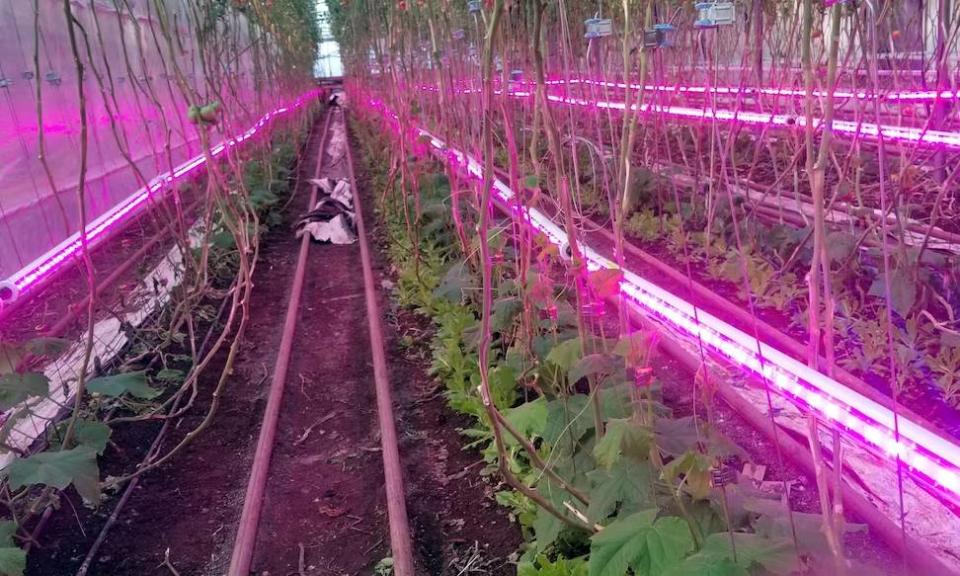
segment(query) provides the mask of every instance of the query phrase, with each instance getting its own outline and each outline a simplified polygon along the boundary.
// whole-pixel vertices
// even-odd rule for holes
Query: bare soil
[[[370,575],[375,564],[389,554],[381,458],[358,246],[312,245],[300,315],[254,562],[255,574],[297,574],[302,550],[304,575]],[[224,575],[229,558],[282,327],[299,242],[283,225],[264,238],[250,323],[240,357],[214,424],[175,460],[144,477],[104,545],[89,574],[119,576],[170,575],[164,555],[181,575]],[[428,341],[429,324],[409,313],[393,311],[386,293],[379,294],[385,321],[389,367],[393,386],[418,574],[458,574],[467,563],[483,563],[491,574],[512,574],[516,569],[506,561],[521,543],[519,530],[493,501],[493,487],[480,475],[479,454],[462,450],[457,427],[467,423],[449,411],[426,370],[425,351],[400,347],[400,336],[414,332]],[[46,576],[73,575],[115,504],[115,498],[91,512],[69,491],[61,508],[53,515],[29,559],[27,575]],[[118,425],[101,465],[108,473],[128,469],[140,459],[160,425],[151,424]],[[198,405],[179,422],[164,443],[167,448],[199,423],[208,407],[218,371],[214,365],[202,383]],[[312,178],[320,129],[318,122],[298,170]],[[303,210],[309,187],[300,185],[283,218],[291,224]],[[361,190],[369,222],[374,191],[365,188],[361,174]],[[375,253],[378,278],[388,276],[384,261]]]

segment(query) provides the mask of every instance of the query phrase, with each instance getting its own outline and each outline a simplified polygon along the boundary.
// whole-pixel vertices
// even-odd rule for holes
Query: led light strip
[[[787,88],[718,86],[712,87],[701,86],[657,85],[649,84],[644,86],[644,91],[702,95],[709,93],[726,96],[739,96],[752,97],[756,95],[806,97],[806,89]],[[903,91],[881,94],[881,98],[886,101],[903,103],[916,102],[950,101],[960,99],[960,91],[950,90],[917,90],[915,91]],[[628,88],[638,91],[642,86],[638,84],[576,78],[567,79],[546,80],[545,84],[551,86],[561,86],[567,84],[580,84],[606,87],[624,90]],[[837,90],[833,92],[835,98],[841,99],[874,100],[873,94],[865,91],[854,92],[845,90]],[[456,93],[478,93],[482,90],[477,88],[460,88]],[[813,90],[812,95],[818,98],[825,98],[830,93],[820,90]],[[421,85],[420,90],[437,92],[438,88],[434,85]],[[514,81],[510,84],[529,86],[535,86],[534,82]]]
[[[138,190],[104,214],[88,224],[86,231],[87,241],[92,242],[106,236],[106,232],[119,227],[124,221],[134,215],[155,194],[178,179],[195,171],[206,163],[206,158],[201,154],[168,171],[157,176],[145,187]],[[82,244],[81,234],[77,232],[35,260],[12,275],[3,284],[15,288],[16,292],[21,295],[34,288],[43,280],[53,275],[60,267],[81,250]],[[252,137],[276,117],[297,109],[320,93],[320,90],[312,90],[302,95],[290,104],[267,113],[249,129],[242,134],[222,142],[211,149],[211,157],[217,157],[229,148],[237,145]]]
[[[643,313],[701,340],[706,347],[723,358],[763,378],[779,393],[812,412],[894,466],[899,460],[913,477],[942,498],[960,504],[960,446],[902,416],[895,416],[891,410],[726,323],[628,270],[624,270],[621,291],[631,304],[641,309]],[[416,137],[427,141],[435,154],[452,163],[474,178],[483,180],[483,167],[474,157],[447,146],[445,142],[426,130],[416,129]],[[566,233],[542,212],[528,207],[521,214],[514,204],[513,215],[524,220],[558,247],[566,242]],[[589,270],[618,269],[614,262],[602,256],[589,246],[582,244],[582,252]],[[500,201],[508,205],[515,193],[499,179],[493,181],[493,191]],[[372,100],[368,103],[387,117],[396,120],[396,116],[379,101]],[[900,439],[896,440],[895,423],[899,429]]]
[[[645,103],[631,105],[631,111],[652,112],[692,120],[716,120],[760,126],[771,126],[783,128],[802,128],[806,126],[806,118],[802,116],[738,110],[700,108]],[[942,147],[960,151],[960,132],[951,132],[918,128],[858,122],[834,119],[831,123],[834,133],[842,136],[853,137],[859,136],[877,139],[881,133],[884,139],[913,145]],[[588,108],[626,111],[626,103],[618,101],[590,100],[582,98],[568,97],[547,93],[546,98],[551,102]],[[518,98],[530,98],[535,96],[534,92],[523,90],[509,90],[508,95]],[[823,119],[815,118],[812,123],[815,129],[820,128]],[[456,92],[460,94],[477,93],[478,89],[465,89]],[[436,87],[420,87],[428,91],[436,91]],[[495,90],[495,94],[503,94],[502,90]]]
[[[806,126],[806,117],[759,112],[644,104],[638,105],[634,104],[630,106],[632,111],[650,112],[694,120],[717,120],[761,126],[775,126],[787,128],[802,128]],[[887,125],[881,125],[833,119],[832,126],[834,133],[850,137],[862,136],[877,139],[882,132],[883,139],[915,145],[938,146],[960,151],[960,133]],[[552,95],[546,95],[549,101],[570,105],[600,109],[625,110],[627,105],[623,102],[591,101],[583,99]],[[813,121],[814,128],[819,128],[823,121],[816,117]],[[517,97],[528,97],[529,92],[510,93]]]

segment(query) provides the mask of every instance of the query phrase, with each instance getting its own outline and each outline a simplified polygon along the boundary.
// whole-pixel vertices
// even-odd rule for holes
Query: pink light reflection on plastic
[[[206,163],[204,156],[199,155],[178,166],[172,172],[165,172],[154,178],[146,189],[142,188],[92,224],[88,229],[86,234],[88,242],[94,240],[129,217],[155,193],[176,180],[194,171]],[[54,249],[54,253],[45,255],[39,264],[33,263],[26,268],[15,273],[11,278],[21,294],[42,279],[52,274],[65,262],[82,248],[82,240],[77,233],[73,239],[66,241]],[[229,147],[237,145],[251,137],[276,116],[297,109],[310,99],[316,96],[321,90],[313,90],[302,95],[291,104],[267,113],[252,127],[242,134],[219,144],[210,151],[213,157],[219,156]]]

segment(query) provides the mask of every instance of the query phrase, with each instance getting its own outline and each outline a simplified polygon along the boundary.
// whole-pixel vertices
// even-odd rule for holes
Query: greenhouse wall
[[[232,38],[222,38],[224,59],[204,65],[196,45],[197,32],[190,28],[210,14],[196,15],[185,0],[87,0],[71,2],[77,23],[76,48],[84,71],[83,88],[88,129],[88,142],[85,193],[88,223],[157,176],[200,152],[199,133],[186,117],[189,104],[221,100],[235,112],[211,133],[212,143],[245,129],[276,103],[277,95],[263,93],[268,83],[258,81],[256,44],[260,31],[235,12],[221,16],[207,33],[212,38],[229,29]],[[78,75],[62,2],[58,0],[0,0],[0,174],[0,278],[11,275],[80,229],[77,188],[81,162],[81,131]],[[201,85],[205,77],[220,77],[220,86]],[[201,101],[188,103],[183,93],[186,86]],[[165,24],[170,32],[172,52],[162,32]],[[246,50],[227,50],[228,46],[248,46]],[[157,13],[156,5],[163,5],[165,14]]]

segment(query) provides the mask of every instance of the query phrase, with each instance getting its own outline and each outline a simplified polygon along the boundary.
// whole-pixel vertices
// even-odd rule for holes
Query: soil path
[[[390,553],[371,361],[358,246],[312,245],[301,308],[253,565],[258,576],[298,574],[302,560],[304,575],[372,575],[375,564]],[[262,247],[247,336],[227,392],[213,425],[176,459],[144,477],[93,564],[89,575],[144,576],[173,574],[164,563],[165,553],[181,576],[223,576],[227,568],[280,337],[299,243],[288,227],[304,209],[310,186],[302,181],[313,176],[323,123],[320,117],[298,167],[302,182],[284,214],[285,224],[268,234]],[[519,530],[492,499],[496,489],[483,477],[479,454],[462,451],[457,427],[468,424],[448,410],[428,372],[430,324],[407,312],[394,310],[386,294],[380,293],[380,308],[385,317],[388,358],[394,392],[418,574],[513,574],[516,568],[506,560],[520,545]],[[29,555],[28,576],[73,575],[116,502],[107,502],[97,511],[86,510],[70,491],[41,538],[41,547]],[[120,472],[139,460],[159,426],[138,424],[118,426],[101,464],[106,474]],[[164,444],[168,447],[199,423],[206,411],[217,370],[211,369],[193,411],[179,422]],[[372,241],[378,285],[390,273]],[[413,334],[420,340],[416,347],[400,347],[400,336]],[[365,187],[359,174],[369,220],[374,193]]]

